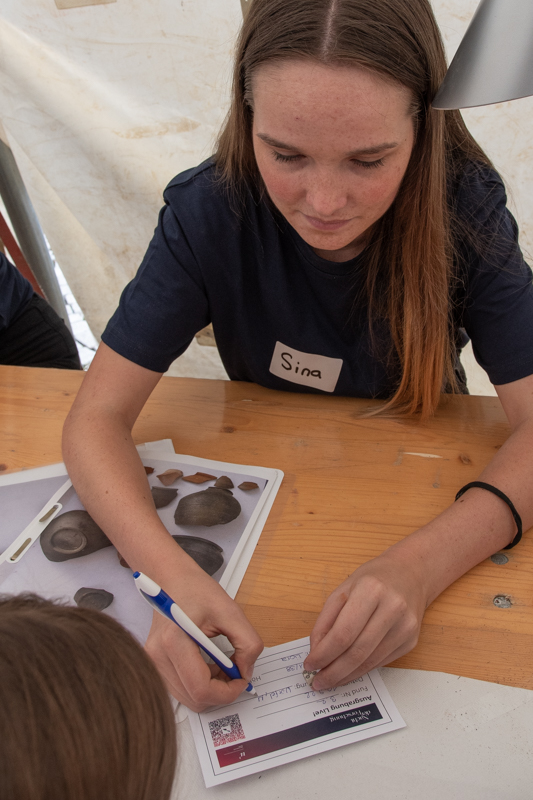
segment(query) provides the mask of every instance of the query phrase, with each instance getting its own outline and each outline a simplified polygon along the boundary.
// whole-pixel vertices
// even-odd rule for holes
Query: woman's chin
[[[297,226],[292,220],[291,223],[297,232],[306,243],[316,251],[322,251],[318,254],[327,259],[328,257],[327,253],[331,253],[331,260],[348,260],[356,256],[364,248],[366,239],[365,232],[358,229],[331,231],[318,231],[306,225],[298,224]],[[342,259],[337,258],[342,255]]]

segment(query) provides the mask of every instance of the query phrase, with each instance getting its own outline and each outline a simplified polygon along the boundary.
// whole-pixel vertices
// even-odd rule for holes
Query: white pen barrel
[[[234,664],[229,657],[224,654],[189,618],[175,603],[171,607],[171,613],[178,625],[201,645],[205,648],[208,653],[214,656],[224,665],[229,668],[234,667]]]
[[[138,575],[134,575],[135,583],[136,581],[137,588],[141,590],[151,597],[157,597],[161,591],[161,587],[154,581],[143,573],[139,573]]]

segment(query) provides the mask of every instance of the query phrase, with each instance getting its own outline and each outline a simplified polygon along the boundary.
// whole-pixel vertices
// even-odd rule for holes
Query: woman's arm
[[[209,637],[224,633],[235,648],[235,659],[244,677],[251,676],[254,661],[262,650],[262,642],[236,603],[173,540],[157,515],[144,469],[133,442],[131,430],[143,406],[160,379],[161,375],[134,364],[101,344],[66,421],[63,436],[64,459],[76,490],[86,509],[109,537],[133,569],[144,572],[163,587]],[[194,710],[233,701],[245,688],[245,681],[229,681],[216,669],[210,669],[199,654],[197,646],[179,628],[156,613],[146,647],[176,698]]]
[[[485,489],[473,488],[432,521],[359,568],[331,594],[319,616],[311,634],[311,651],[305,663],[306,670],[323,670],[312,685],[319,689],[346,683],[374,668],[388,663],[406,653],[416,645],[425,609],[444,589],[473,567],[511,542],[516,534],[516,524],[506,503]],[[513,433],[478,478],[500,489],[511,499],[522,518],[524,531],[533,525],[533,375],[496,388]]]

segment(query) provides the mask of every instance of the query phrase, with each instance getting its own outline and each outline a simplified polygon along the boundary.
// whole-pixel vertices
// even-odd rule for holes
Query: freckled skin
[[[278,64],[266,64],[258,69],[253,82],[253,144],[258,167],[273,203],[300,235],[322,257],[335,261],[344,261],[354,257],[364,248],[370,227],[383,215],[393,202],[407,167],[414,143],[414,128],[410,112],[411,94],[405,87],[385,81],[375,73],[356,67],[330,67],[303,60],[289,60]],[[368,155],[357,152],[383,144],[396,144],[392,148]],[[263,140],[261,135],[290,146],[284,149]],[[278,161],[276,153],[284,157],[296,157],[291,162]],[[375,166],[364,166],[377,161]]]

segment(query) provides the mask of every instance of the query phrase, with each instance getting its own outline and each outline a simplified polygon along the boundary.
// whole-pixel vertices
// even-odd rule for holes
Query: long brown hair
[[[434,111],[430,104],[446,72],[446,61],[441,37],[428,0],[253,0],[239,36],[235,61],[231,107],[218,140],[215,158],[222,178],[234,194],[242,196],[245,186],[262,185],[253,153],[251,88],[253,75],[259,66],[273,60],[308,59],[327,65],[356,65],[366,67],[412,91],[416,139],[409,165],[396,198],[391,207],[373,227],[365,253],[366,281],[370,327],[377,317],[388,321],[394,349],[384,357],[398,366],[401,378],[394,394],[380,410],[405,415],[420,411],[423,417],[434,413],[442,391],[457,389],[454,371],[455,352],[451,322],[454,269],[453,229],[462,227],[448,207],[447,192],[451,181],[458,176],[467,161],[490,165],[489,159],[469,133],[458,111]]]
[[[101,612],[58,605],[32,595],[0,599],[0,798],[7,800],[169,800],[176,759],[175,721],[168,694],[155,667],[137,642],[121,625]]]

